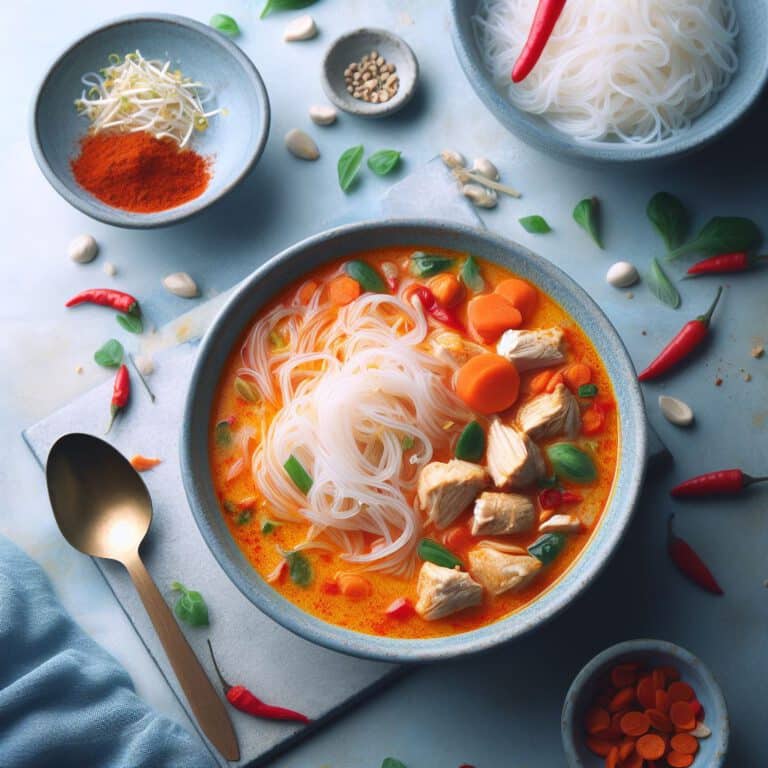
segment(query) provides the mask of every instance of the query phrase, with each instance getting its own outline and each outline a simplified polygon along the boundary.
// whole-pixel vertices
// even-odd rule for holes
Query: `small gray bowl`
[[[563,745],[569,768],[604,768],[605,760],[595,755],[587,748],[582,724],[586,710],[590,705],[600,678],[616,664],[631,661],[639,661],[651,667],[671,665],[679,670],[682,680],[692,686],[704,710],[704,722],[713,733],[710,737],[700,740],[699,749],[692,768],[722,768],[726,757],[729,738],[729,722],[725,700],[718,684],[703,662],[683,648],[667,641],[648,639],[639,639],[619,643],[603,651],[586,664],[573,681],[566,696],[561,722]]]
[[[362,117],[377,118],[393,114],[405,106],[414,95],[419,75],[419,66],[415,54],[403,39],[383,29],[361,28],[345,34],[334,41],[326,53],[322,65],[322,81],[325,92],[333,103],[345,112]],[[361,100],[348,93],[344,73],[345,69],[353,62],[358,62],[363,56],[375,50],[388,62],[396,66],[396,73],[399,77],[399,90],[389,101],[375,104]]]
[[[82,37],[57,58],[43,80],[33,105],[30,130],[33,153],[46,178],[61,196],[84,213],[106,223],[129,228],[147,228],[163,226],[180,221],[200,212],[234,188],[252,169],[264,149],[269,131],[270,111],[266,89],[258,72],[248,57],[234,44],[214,29],[188,18],[165,14],[142,14],[116,19]],[[195,134],[193,147],[203,155],[214,157],[211,182],[201,196],[177,207],[154,213],[136,213],[114,208],[102,202],[78,185],[71,172],[70,161],[77,153],[79,140],[88,130],[88,120],[76,112],[72,103],[84,90],[80,80],[83,74],[104,67],[110,53],[124,54],[137,49],[148,58],[169,59],[187,75],[213,88],[217,104],[227,108],[228,114],[215,117],[205,132]]]
[[[547,154],[582,162],[637,162],[681,157],[703,147],[717,138],[746,114],[756,101],[768,78],[768,4],[751,0],[733,0],[740,30],[737,40],[739,67],[731,82],[711,107],[694,121],[689,128],[675,136],[649,146],[609,141],[578,141],[556,129],[539,116],[527,113],[512,105],[497,88],[482,61],[472,21],[482,0],[451,0],[452,32],[454,47],[465,75],[483,103],[508,130],[533,147]]]

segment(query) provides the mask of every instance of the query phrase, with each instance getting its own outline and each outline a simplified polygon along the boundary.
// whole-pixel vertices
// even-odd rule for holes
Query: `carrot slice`
[[[655,760],[661,758],[664,754],[666,750],[666,745],[664,739],[660,736],[656,734],[645,734],[638,739],[636,743],[636,751],[644,760]]]
[[[622,762],[626,761],[635,751],[635,739],[627,739],[620,745],[619,752],[619,757]]]
[[[663,666],[659,668],[664,672],[664,673],[668,681],[676,681],[680,679],[680,673],[675,667],[671,666]]]
[[[667,764],[672,768],[687,768],[693,764],[694,756],[690,754],[684,754],[676,751],[672,751],[667,756]]]
[[[339,574],[336,579],[340,592],[345,596],[354,599],[361,599],[369,596],[372,591],[372,584],[365,578],[356,574]]]
[[[662,712],[667,713],[669,709],[670,702],[668,693],[663,690],[655,690],[655,708]]]
[[[653,670],[652,675],[653,682],[656,689],[662,689],[662,690],[666,688],[666,678],[664,672],[658,668]]]
[[[456,276],[450,273],[440,273],[429,280],[428,285],[439,305],[448,308],[457,304],[461,299],[463,292],[462,286]]]
[[[558,385],[563,384],[564,380],[562,372],[556,372],[549,380],[546,388],[546,392],[550,394],[554,392]]]
[[[533,394],[539,394],[544,392],[551,378],[555,375],[554,371],[548,370],[544,370],[534,376],[531,380],[529,386],[529,391]]]
[[[623,715],[620,722],[620,728],[625,735],[637,737],[647,733],[651,725],[649,717],[644,713],[636,711],[630,711]]]
[[[472,410],[487,415],[506,410],[517,401],[519,390],[519,376],[515,367],[508,359],[492,353],[478,354],[465,363],[459,371],[456,378],[456,393]]]
[[[136,454],[131,458],[130,463],[137,472],[142,472],[150,470],[162,462],[162,460],[158,458],[147,457],[139,454]]]
[[[522,316],[520,311],[502,296],[498,294],[483,294],[472,299],[468,305],[467,315],[470,328],[479,339],[486,343],[494,343],[506,330],[519,328],[522,324]]]
[[[352,302],[360,296],[362,290],[360,284],[352,278],[346,275],[341,275],[331,280],[328,286],[329,296],[332,303],[338,306],[344,306]]]
[[[592,707],[587,712],[585,716],[585,729],[588,734],[593,735],[600,734],[605,731],[610,727],[611,719],[609,713],[604,709],[600,707]]]
[[[509,278],[499,283],[495,288],[495,292],[503,297],[519,310],[524,320],[527,321],[532,316],[536,309],[538,304],[538,293],[536,289],[528,283],[522,280],[515,278]]]
[[[615,666],[611,672],[611,680],[614,686],[621,688],[634,685],[637,679],[636,673],[636,669],[634,665],[618,664],[620,665]],[[564,372],[564,378],[566,375]]]
[[[605,764],[605,768],[617,768],[619,759],[619,749],[617,746],[613,746],[606,757]]]
[[[601,734],[601,737],[609,740],[616,741],[621,740],[624,735],[621,730],[620,724],[621,718],[624,713],[624,710],[613,714],[611,718],[611,723],[609,729]]]
[[[670,710],[669,715],[672,722],[675,726],[681,730],[693,730],[696,725],[696,720],[691,705],[686,701],[674,701],[670,706]]]
[[[667,714],[657,709],[646,709],[645,713],[647,716],[653,728],[667,734],[675,732],[674,726]]]
[[[566,385],[574,392],[578,391],[579,387],[590,383],[592,376],[591,368],[587,365],[582,363],[576,363],[566,368],[563,374]]]
[[[667,691],[669,697],[670,703],[678,701],[691,701],[695,695],[693,689],[687,683],[680,681],[672,682]]]
[[[598,433],[603,427],[605,423],[605,417],[602,411],[593,407],[591,407],[582,414],[582,432],[586,435],[592,435]]]
[[[613,712],[617,712],[628,707],[633,703],[635,696],[635,690],[631,687],[624,687],[613,698],[609,706],[609,711]]]
[[[639,702],[645,709],[654,708],[656,703],[655,694],[655,690],[652,678],[648,676],[640,679],[636,689],[636,695]]]
[[[615,745],[609,741],[604,739],[591,736],[588,736],[585,741],[587,747],[596,755],[602,757],[606,757]]]
[[[679,733],[671,738],[670,745],[673,750],[679,753],[690,755],[695,755],[699,748],[698,740],[693,736],[687,733]]]
[[[298,290],[297,296],[301,304],[305,305],[309,303],[311,299],[318,287],[318,283],[313,280],[308,280]]]
[[[643,768],[644,764],[643,758],[634,750],[622,763],[620,768]]]

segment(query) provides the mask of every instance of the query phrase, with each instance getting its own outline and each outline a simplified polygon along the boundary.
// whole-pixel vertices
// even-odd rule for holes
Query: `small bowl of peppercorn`
[[[395,113],[407,104],[415,93],[419,72],[418,62],[412,50],[403,39],[385,30],[369,28],[361,28],[339,37],[329,48],[324,58],[322,70],[323,86],[330,100],[339,108],[348,113],[363,117],[377,118]]]

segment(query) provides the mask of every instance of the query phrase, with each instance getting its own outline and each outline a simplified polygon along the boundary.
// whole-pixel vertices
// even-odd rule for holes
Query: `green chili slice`
[[[467,461],[476,463],[480,461],[485,453],[486,443],[486,439],[484,431],[481,425],[476,421],[471,421],[463,430],[458,440],[455,451],[456,458]]]
[[[422,560],[431,562],[439,566],[453,569],[457,567],[463,568],[463,562],[446,548],[432,539],[425,538],[420,541],[417,551],[418,555]]]
[[[416,277],[429,277],[449,269],[454,263],[454,259],[449,257],[417,251],[411,255],[410,262],[410,272]]]
[[[592,384],[587,384],[583,385],[580,385],[578,389],[578,397],[593,397],[597,395],[598,389],[596,385]]]
[[[528,547],[529,554],[541,561],[545,565],[550,563],[561,553],[566,541],[566,535],[562,533],[548,533],[541,536]]]
[[[377,271],[367,263],[359,260],[348,261],[343,267],[348,276],[360,284],[361,288],[365,291],[376,293],[383,293],[387,291],[386,285]]]
[[[312,478],[298,459],[292,453],[284,464],[284,469],[299,490],[306,494],[308,493],[312,486],[313,482]]]

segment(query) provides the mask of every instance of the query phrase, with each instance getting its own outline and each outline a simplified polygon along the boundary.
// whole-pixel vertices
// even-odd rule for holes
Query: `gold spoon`
[[[73,433],[63,436],[52,447],[47,459],[46,472],[49,497],[57,523],[66,540],[75,548],[88,555],[116,560],[125,566],[136,588],[201,729],[226,759],[233,761],[240,759],[237,738],[226,709],[175,620],[164,599],[143,564],[138,549],[148,531],[152,518],[152,503],[145,484],[126,458],[105,441],[89,435]]]

